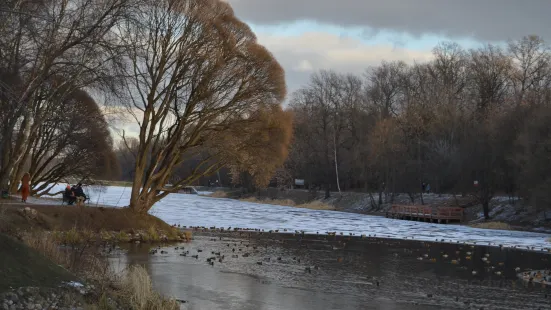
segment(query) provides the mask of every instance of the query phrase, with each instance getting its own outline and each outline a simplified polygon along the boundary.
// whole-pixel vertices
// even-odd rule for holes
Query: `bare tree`
[[[118,169],[117,162],[114,156],[112,141],[107,124],[98,106],[92,98],[83,91],[75,91],[54,111],[42,121],[42,125],[38,129],[38,136],[30,147],[29,163],[25,165],[32,176],[31,189],[33,194],[39,196],[57,193],[50,193],[51,189],[58,183],[63,182],[69,183],[70,180],[83,181],[91,181],[98,178],[107,179],[118,177]]]
[[[407,67],[404,62],[383,62],[380,66],[372,68],[366,72],[367,91],[369,99],[377,110],[381,118],[384,119],[392,116],[396,116],[399,112],[401,99],[403,80],[403,74]]]
[[[546,142],[542,135],[548,130],[542,124],[546,118],[551,101],[551,71],[549,65],[551,54],[545,42],[540,37],[530,36],[510,43],[507,51],[492,45],[469,51],[452,42],[441,43],[433,49],[433,61],[408,66],[399,62],[382,64],[367,71],[359,96],[343,91],[345,76],[323,72],[315,74],[310,83],[294,94],[291,107],[296,116],[294,140],[287,165],[293,174],[305,175],[311,183],[329,184],[331,179],[336,179],[337,166],[340,186],[379,192],[379,203],[372,199],[373,206],[382,204],[382,193],[409,193],[413,203],[423,181],[430,182],[437,191],[470,195],[482,208],[485,217],[489,218],[492,198],[498,193],[517,194],[542,206],[548,197],[542,193],[548,180],[536,177],[533,163],[544,164]],[[346,95],[357,99],[355,104],[347,105]],[[533,113],[541,113],[535,124],[531,124]],[[332,165],[335,157],[334,150],[337,150],[338,166]]]
[[[514,67],[510,76],[514,86],[516,104],[521,104],[526,100],[533,102],[537,99],[549,99],[544,96],[540,96],[550,88],[549,80],[548,78],[551,72],[551,57],[549,48],[543,40],[543,39],[537,36],[528,36],[516,41],[510,41],[508,47],[509,54],[516,66]]]
[[[146,212],[159,200],[204,175],[209,174],[229,163],[230,158],[224,157],[226,150],[210,144],[208,154],[189,176],[167,187],[174,168],[190,157],[204,151],[204,146],[218,136],[222,136],[230,129],[254,123],[249,117],[269,106],[279,105],[285,96],[284,75],[282,69],[269,52],[257,44],[254,35],[247,26],[236,18],[228,4],[216,0],[194,1],[147,1],[132,12],[132,17],[119,28],[126,49],[127,99],[126,104],[127,110],[140,126],[139,147],[137,152],[130,207],[137,212]]]
[[[309,85],[302,90],[294,94],[291,100],[291,107],[297,116],[296,127],[297,135],[306,139],[301,142],[307,143],[309,147],[300,150],[304,160],[315,160],[324,166],[319,173],[315,172],[307,172],[303,170],[302,174],[310,174],[308,179],[312,183],[316,183],[324,186],[327,198],[330,194],[331,185],[336,183],[336,188],[340,191],[342,180],[340,173],[341,167],[348,165],[338,154],[350,152],[352,140],[351,131],[355,130],[350,121],[356,110],[360,108],[363,100],[362,95],[362,82],[358,77],[351,75],[342,75],[328,71],[323,71],[318,74],[313,75]],[[298,155],[298,151],[293,154]]]
[[[23,1],[12,1],[1,9],[9,21],[2,29],[9,35],[0,37],[1,69],[4,73],[4,81],[2,106],[8,107],[3,115],[1,148],[2,152],[0,171],[0,188],[6,189],[11,178],[12,188],[23,172],[22,167],[30,156],[29,146],[38,138],[36,134],[42,122],[52,111],[52,106],[76,89],[93,86],[97,82],[113,81],[110,67],[111,61],[118,58],[118,53],[112,49],[115,34],[111,31],[113,27],[125,14],[130,2],[126,0],[105,1],[99,0],[54,0],[45,2]]]

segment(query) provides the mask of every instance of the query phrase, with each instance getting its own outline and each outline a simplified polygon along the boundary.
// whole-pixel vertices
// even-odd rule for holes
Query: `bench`
[[[69,197],[64,194],[62,196],[62,205],[66,204],[69,205],[74,205],[72,204],[79,202],[77,201],[79,200],[75,199],[74,203],[70,203],[70,198],[72,197]],[[87,195],[83,201],[83,203],[86,203],[86,201],[90,201],[89,195],[88,197]]]

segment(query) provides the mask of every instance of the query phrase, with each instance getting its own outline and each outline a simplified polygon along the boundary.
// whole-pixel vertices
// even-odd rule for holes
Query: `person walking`
[[[30,193],[30,180],[31,178],[29,173],[27,171],[23,176],[21,180],[21,192],[22,202],[25,202],[25,204]]]

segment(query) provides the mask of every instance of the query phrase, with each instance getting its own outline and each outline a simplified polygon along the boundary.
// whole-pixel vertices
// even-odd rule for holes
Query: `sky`
[[[509,40],[519,39],[526,35],[539,35],[551,43],[551,0],[343,0],[222,0],[230,3],[237,17],[246,22],[256,34],[259,43],[267,47],[285,69],[288,95],[307,84],[312,73],[324,69],[345,73],[363,74],[368,68],[384,61],[402,60],[408,63],[429,61],[432,56],[431,50],[441,41],[455,41],[467,49],[481,47],[484,43],[503,44]],[[115,140],[119,139],[122,128],[130,135],[137,135],[138,128],[135,122],[118,122],[114,132]]]
[[[259,43],[267,47],[285,69],[287,84],[290,93],[307,84],[311,73],[327,68],[338,72],[362,74],[368,68],[383,61],[402,60],[409,63],[431,60],[431,50],[441,41],[454,41],[466,48],[477,48],[486,43],[502,44],[508,40],[519,39],[526,35],[537,34],[551,42],[551,0],[352,0],[226,0],[233,8],[237,17],[248,23],[257,36]]]

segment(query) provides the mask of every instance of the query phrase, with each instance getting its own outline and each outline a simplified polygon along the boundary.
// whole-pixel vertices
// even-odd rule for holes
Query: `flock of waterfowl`
[[[207,231],[218,232],[246,232],[267,233],[271,234],[276,233],[291,233],[294,235],[304,235],[307,233],[303,230],[294,230],[282,229],[268,230],[253,228],[230,227],[224,228],[225,227],[185,226],[174,224],[173,226],[184,230],[189,229],[194,231],[209,232]],[[434,242],[451,243],[465,245],[477,245],[498,247],[502,249],[505,248],[518,249],[551,253],[551,247],[545,247],[537,248],[533,246],[525,246],[513,245],[509,246],[493,242],[489,242],[486,244],[475,241],[469,242],[455,240],[435,239]],[[345,236],[365,238],[382,238],[393,239],[388,236],[377,236],[377,234],[360,234],[360,235],[350,232],[346,234],[343,232],[329,231],[321,232],[317,231],[316,235],[324,234],[328,236]],[[416,240],[414,236],[406,237],[403,240]],[[416,241],[429,241],[425,240],[419,239]]]
[[[546,285],[551,285],[551,270],[529,270],[531,271],[526,271],[518,274],[518,276],[522,279],[531,283],[540,283]]]
[[[434,242],[457,244],[458,248],[455,251],[446,253],[441,252],[437,255],[431,255],[429,250],[416,258],[420,261],[427,261],[431,262],[442,261],[447,262],[453,265],[462,265],[461,269],[470,269],[465,265],[471,265],[471,275],[476,276],[483,270],[478,270],[474,267],[481,264],[469,263],[473,261],[473,251],[477,242],[468,243],[441,239]],[[278,230],[274,230],[264,231],[263,229],[235,228],[230,227],[226,228],[210,227],[180,227],[180,225],[173,225],[183,229],[190,229],[194,231],[205,232],[238,232],[240,236],[249,232],[254,232],[260,236],[264,234],[276,234],[281,232]],[[518,274],[521,279],[531,282],[538,283],[540,282],[545,283],[551,282],[551,271],[542,271],[535,273],[528,269],[522,271],[520,267],[515,267],[514,271]],[[487,252],[479,259],[483,262],[483,268],[487,273],[491,273],[501,277],[505,271],[505,263],[497,259],[494,261]],[[252,251],[259,253],[256,246],[245,244],[241,241],[244,248],[239,247],[235,243],[232,247],[228,242],[227,247],[231,249],[231,258],[237,258],[240,256],[235,252],[242,253],[241,257],[249,257]],[[377,238],[377,234],[369,235],[362,235],[358,236],[351,232],[347,236],[343,233],[331,232],[324,232],[326,238],[339,236],[348,237],[344,240],[350,240],[350,237],[369,238]],[[206,258],[207,264],[214,265],[215,260],[222,264],[226,256],[214,251]],[[503,245],[489,242],[487,246],[495,246],[502,250],[506,248],[517,249],[525,249],[520,247],[514,246],[507,247]],[[305,235],[305,231],[288,231],[284,228],[282,232],[301,237]],[[346,242],[342,240],[337,242],[339,246],[332,245],[332,250],[340,250],[346,248]],[[199,259],[199,253],[202,251],[198,249],[196,255],[190,255],[189,250],[180,253],[181,256],[191,256],[192,258]],[[306,266],[304,270],[309,273],[313,270],[319,269],[319,266]],[[423,247],[430,248],[432,243],[420,240]],[[542,248],[541,251],[547,252],[551,252],[551,248]],[[526,250],[536,251],[535,247],[526,247]],[[342,257],[338,257],[336,262],[342,262]],[[293,260],[300,262],[300,258],[293,257]],[[266,257],[263,262],[270,261],[271,258]],[[153,250],[150,254],[156,254],[158,250]],[[262,265],[263,261],[259,261],[255,264]],[[405,253],[413,250],[404,249]],[[176,249],[184,250],[184,246]],[[278,262],[283,258],[277,257]],[[541,259],[547,261],[547,257]],[[248,234],[249,239],[252,236]],[[413,240],[414,236],[409,238]],[[317,236],[321,233],[317,232]],[[394,256],[398,256],[397,252]]]
[[[202,256],[205,257],[205,262],[214,267],[215,262],[222,263],[228,258],[237,259],[241,257],[243,258],[247,258],[251,256],[251,254],[260,254],[259,246],[241,242],[237,243],[236,242],[230,243],[226,243],[227,253],[220,251],[211,251],[210,254],[204,255],[204,249],[194,249],[192,253],[184,246],[178,246],[174,248],[175,252],[176,253],[183,257],[190,257],[197,260]],[[149,255],[162,254],[170,254],[169,252],[161,249],[161,245],[156,248],[149,251]],[[307,273],[312,273],[312,270],[319,270],[320,266],[315,265],[311,266],[306,266],[303,270]],[[257,265],[263,265],[263,262],[270,262],[273,257],[265,257],[261,260],[256,262]],[[292,257],[292,262],[301,263],[301,259],[297,257]],[[277,261],[281,261],[284,259],[280,256],[273,258]],[[220,239],[213,238],[211,241],[221,241],[221,236]],[[268,248],[266,244],[264,248]]]

